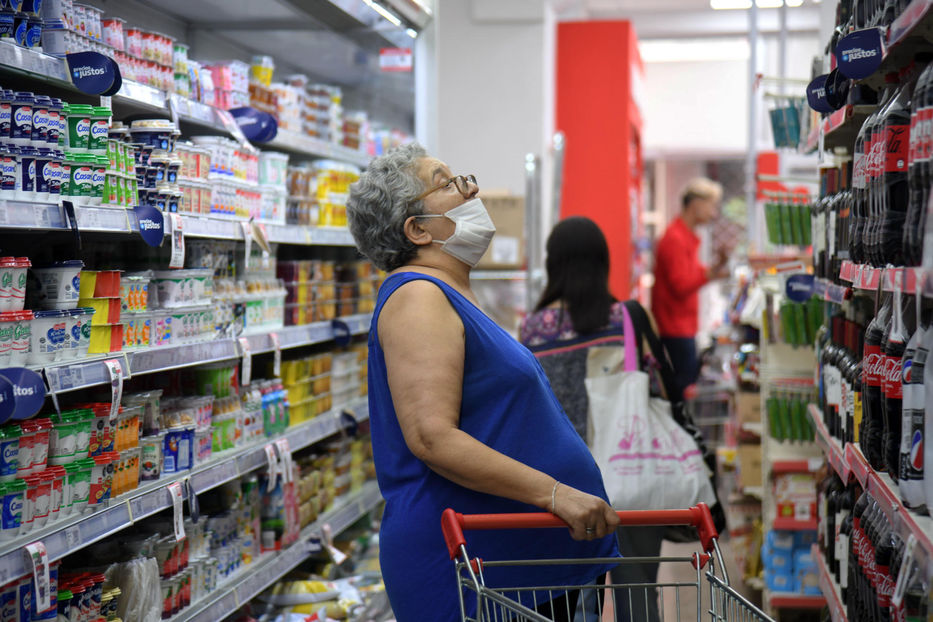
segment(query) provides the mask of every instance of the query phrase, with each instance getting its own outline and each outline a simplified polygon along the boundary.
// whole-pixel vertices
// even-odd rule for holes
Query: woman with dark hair
[[[609,290],[609,250],[604,234],[596,223],[585,217],[571,217],[557,223],[546,242],[546,261],[547,283],[534,312],[524,319],[520,327],[520,341],[533,352],[547,375],[553,391],[575,429],[584,440],[588,440],[588,397],[586,385],[588,355],[592,348],[602,346],[621,346],[624,342],[623,329],[624,303],[616,299]],[[654,588],[620,590],[616,597],[616,619],[651,622],[659,620],[657,594]],[[623,557],[659,557],[663,538],[663,527],[627,527],[618,529],[619,547]],[[622,564],[610,572],[614,584],[650,584],[656,582],[658,564]],[[578,609],[576,620],[591,620],[596,607],[594,595],[590,592],[584,596],[583,610]],[[655,369],[650,355],[641,363],[644,369]],[[652,375],[652,393],[659,393],[659,381]]]

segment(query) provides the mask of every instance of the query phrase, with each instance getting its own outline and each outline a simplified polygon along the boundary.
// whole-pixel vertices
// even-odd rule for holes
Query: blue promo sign
[[[811,81],[806,90],[808,103],[811,108],[816,111],[822,113],[828,113],[833,112],[833,108],[828,103],[826,99],[826,93],[825,86],[828,73],[817,77]]]
[[[789,277],[786,282],[785,287],[785,293],[788,298],[794,302],[801,303],[807,302],[813,296],[814,286],[814,279],[813,275],[801,274],[797,274]]]
[[[882,30],[878,28],[869,28],[853,32],[839,40],[834,51],[839,69],[847,78],[856,80],[868,77],[878,70],[884,57],[884,42]]]
[[[0,369],[0,375],[12,384],[13,400],[15,405],[12,418],[18,420],[26,419],[36,414],[42,408],[46,394],[46,388],[41,376],[36,372],[26,368],[15,367],[11,368]]]
[[[140,234],[147,245],[154,247],[159,247],[163,243],[164,237],[164,216],[162,212],[153,206],[147,205],[137,205],[135,209]]]
[[[277,122],[271,114],[263,112],[251,107],[241,107],[230,110],[231,114],[244,135],[249,141],[253,142],[262,143],[271,141],[276,137],[278,127]]]
[[[116,62],[100,53],[92,52],[81,52],[66,55],[66,60],[70,77],[75,87],[86,94],[107,96],[115,94],[122,84],[122,79]]]
[[[0,374],[0,424],[10,419],[14,413],[15,407],[14,386],[12,382]]]

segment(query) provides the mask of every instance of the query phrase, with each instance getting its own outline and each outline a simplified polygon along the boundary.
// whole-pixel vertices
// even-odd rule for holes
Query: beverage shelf
[[[47,381],[51,393],[60,393],[110,383],[110,376],[105,361],[115,359],[121,360],[124,378],[219,361],[235,359],[240,356],[237,339],[227,338],[212,341],[111,353],[93,358],[50,365],[43,368]],[[283,327],[247,337],[253,354],[273,351],[272,333],[279,334],[281,349],[296,348],[334,340],[337,335],[333,322],[318,322],[306,325]],[[359,314],[340,318],[340,323],[347,326],[351,335],[368,333],[372,314]]]
[[[819,145],[820,134],[822,134],[824,150],[830,150],[838,146],[845,146],[851,149],[855,142],[858,133],[867,117],[875,110],[876,106],[868,105],[846,105],[822,120],[819,125],[813,128],[808,136],[805,149],[808,153],[814,151]]]
[[[820,278],[814,279],[814,295],[819,298],[826,301],[840,304],[845,300],[851,297],[851,288],[838,285],[832,283],[826,279]]]
[[[902,502],[897,484],[885,473],[881,473],[873,469],[858,446],[848,442],[844,447],[843,455],[848,467],[832,465],[840,477],[847,473],[844,481],[848,482],[850,477],[855,479],[863,489],[868,491],[885,512],[894,527],[903,533],[908,532],[915,535],[918,545],[933,556],[933,518],[917,514]],[[818,442],[831,463],[839,457],[833,457],[839,442],[829,437],[821,423],[818,407],[811,404],[808,409],[818,429],[818,438],[824,437]]]
[[[265,446],[279,439],[287,439],[290,450],[295,451],[331,436],[343,428],[342,411],[336,409],[306,422],[293,426],[281,435],[237,449],[222,453],[203,464],[189,471],[143,484],[137,489],[89,512],[67,517],[0,545],[0,583],[4,584],[28,573],[26,558],[22,552],[22,546],[40,540],[46,545],[51,561],[55,561],[128,527],[139,520],[171,507],[172,503],[168,487],[170,483],[187,481],[196,493],[200,494],[266,464]],[[358,421],[368,417],[367,398],[360,398],[347,407]]]
[[[829,434],[818,407],[813,404],[808,404],[808,412],[812,422],[816,430],[816,441],[823,451],[830,465],[843,482],[848,482],[851,473],[848,461],[842,447],[838,441]]]
[[[933,273],[928,268],[914,267],[880,268],[844,261],[841,266],[839,278],[844,281],[852,283],[852,288],[873,291],[877,290],[880,284],[884,292],[894,292],[894,277],[897,272],[902,273],[902,290],[906,293],[915,293],[919,281],[927,294],[933,292]]]
[[[811,459],[800,459],[796,460],[780,460],[772,462],[771,467],[771,474],[808,473],[816,472],[819,468],[822,461]]]
[[[825,598],[832,622],[847,622],[846,609],[842,600],[840,587],[835,581],[826,565],[826,562],[819,550],[818,546],[814,544],[811,551],[811,555],[816,561],[819,571],[819,584]]]
[[[113,104],[138,112],[150,113],[155,112],[170,116],[173,110],[181,121],[193,123],[225,135],[230,135],[221,117],[222,112],[212,106],[125,79],[120,92],[112,98]],[[24,74],[72,91],[80,97],[87,98],[91,97],[80,94],[71,83],[64,60],[35,50],[23,48],[3,39],[0,43],[0,68],[13,73]],[[303,157],[327,158],[355,164],[364,167],[368,164],[371,158],[364,152],[294,133],[280,130],[276,139],[261,147],[280,149]]]
[[[320,539],[326,525],[334,535],[339,534],[378,505],[382,499],[376,482],[370,480],[359,491],[351,492],[336,501],[334,507],[302,531],[297,541],[283,550],[262,555],[254,563],[244,567],[235,575],[226,581],[215,591],[172,618],[170,622],[211,622],[224,619],[282,577],[312,554],[320,551],[320,546],[315,541]]]

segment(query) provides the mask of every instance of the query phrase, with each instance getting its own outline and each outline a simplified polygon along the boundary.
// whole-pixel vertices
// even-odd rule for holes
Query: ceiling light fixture
[[[365,4],[375,11],[385,19],[397,27],[400,27],[402,24],[401,20],[380,4],[372,0],[363,0],[364,4]]]
[[[407,28],[405,32],[406,32],[407,35],[413,39],[416,39],[418,36],[418,32],[411,28]]]

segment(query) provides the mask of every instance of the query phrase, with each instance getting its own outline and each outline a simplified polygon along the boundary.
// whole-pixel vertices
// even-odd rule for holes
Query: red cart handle
[[[466,544],[463,530],[517,529],[567,527],[567,523],[555,515],[548,513],[478,514],[465,515],[448,508],[443,512],[441,524],[451,559],[455,559],[459,553],[460,547]],[[708,506],[704,503],[700,503],[688,509],[670,510],[654,510],[616,511],[622,526],[650,526],[691,525],[697,528],[705,552],[713,551],[713,539],[719,538]]]

